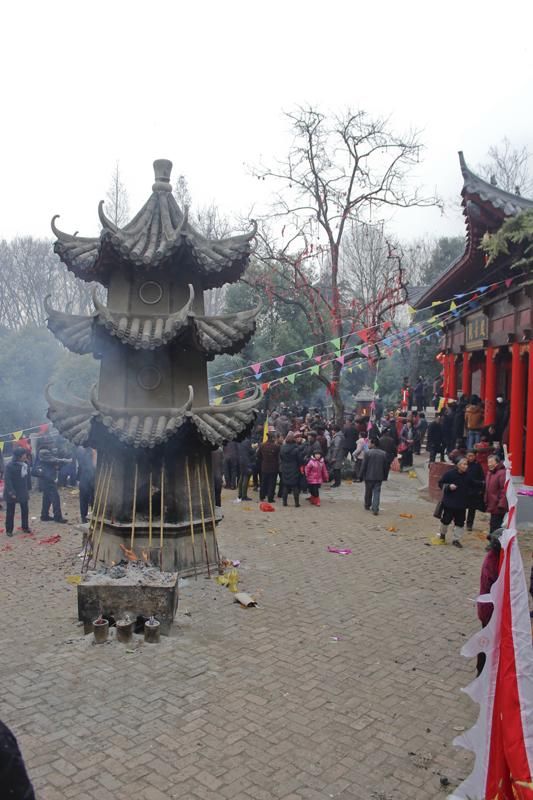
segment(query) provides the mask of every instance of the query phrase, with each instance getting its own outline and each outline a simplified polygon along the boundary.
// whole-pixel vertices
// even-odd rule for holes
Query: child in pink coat
[[[311,457],[305,466],[305,474],[310,494],[309,500],[312,505],[320,506],[319,490],[322,483],[328,482],[329,478],[328,472],[322,454],[321,449],[317,449],[313,453]]]

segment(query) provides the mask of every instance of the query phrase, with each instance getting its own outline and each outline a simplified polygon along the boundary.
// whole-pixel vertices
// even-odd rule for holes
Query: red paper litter
[[[261,502],[259,505],[259,509],[264,512],[273,512],[276,510],[275,509],[270,503],[266,502]]]
[[[54,544],[60,541],[61,537],[59,534],[56,534],[46,538],[38,540],[38,544]]]
[[[1,551],[10,551],[13,549],[12,545],[8,543],[1,548]]]

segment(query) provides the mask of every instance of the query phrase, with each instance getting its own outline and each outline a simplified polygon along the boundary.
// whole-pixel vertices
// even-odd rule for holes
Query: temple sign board
[[[486,315],[481,311],[466,318],[465,331],[465,345],[467,350],[474,350],[483,347],[483,341],[488,338],[488,323]]]

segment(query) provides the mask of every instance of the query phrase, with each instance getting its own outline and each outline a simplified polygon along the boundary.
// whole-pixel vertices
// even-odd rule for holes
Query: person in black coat
[[[365,483],[364,506],[366,510],[372,510],[374,515],[378,515],[382,482],[387,480],[389,471],[389,465],[387,455],[385,451],[379,448],[379,444],[378,439],[374,438],[369,441],[369,448],[365,453],[363,458],[360,477]]]
[[[71,461],[71,459],[60,458],[57,448],[50,448],[46,447],[40,449],[38,453],[38,458],[34,468],[34,475],[40,478],[40,483],[42,494],[41,521],[52,521],[49,513],[51,505],[53,509],[53,522],[66,524],[67,520],[63,518],[59,493],[57,487],[59,469],[62,465]]]
[[[475,517],[476,510],[483,511],[485,507],[484,502],[485,478],[482,466],[477,460],[477,456],[475,451],[468,451],[466,455],[467,463],[467,474],[470,479],[470,485],[468,491],[466,525],[468,531],[472,531]]]
[[[238,444],[239,462],[239,468],[240,474],[238,486],[238,500],[251,501],[252,498],[248,497],[247,493],[255,459],[255,454],[250,438],[247,437]]]
[[[468,463],[466,458],[461,458],[453,468],[444,473],[439,482],[439,487],[443,490],[442,501],[442,509],[440,517],[441,524],[439,537],[441,544],[446,544],[446,536],[449,524],[453,521],[454,525],[452,544],[458,548],[462,548],[461,540],[464,528],[466,512],[472,487],[471,479],[467,473]]]
[[[77,450],[77,459],[78,469],[77,476],[79,483],[79,495],[80,515],[82,523],[87,523],[89,506],[93,506],[94,500],[95,478],[95,467],[92,448],[88,447],[79,447]]]
[[[440,458],[441,462],[444,461],[444,450],[445,446],[444,441],[442,421],[442,416],[438,413],[436,417],[429,425],[427,432],[426,450],[429,452],[429,459],[430,463],[435,462],[437,454],[440,454]]]
[[[297,444],[293,433],[289,432],[286,437],[280,451],[280,469],[283,489],[282,490],[283,505],[287,506],[288,495],[292,492],[295,503],[295,507],[299,507],[300,481],[300,468],[302,465],[302,454],[301,447]]]
[[[16,504],[20,504],[21,518],[21,526],[24,532],[30,533],[28,513],[29,485],[30,478],[27,460],[27,451],[23,448],[18,447],[13,450],[13,458],[5,469],[4,476],[5,480],[4,491],[6,502],[6,517],[5,526],[7,536],[13,536],[15,509]]]
[[[0,777],[1,797],[7,800],[35,800],[35,794],[25,766],[23,757],[14,734],[4,723],[0,721]]]

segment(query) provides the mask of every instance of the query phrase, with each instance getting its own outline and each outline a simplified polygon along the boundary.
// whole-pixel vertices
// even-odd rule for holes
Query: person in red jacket
[[[320,448],[318,445],[305,466],[305,475],[309,489],[310,495],[308,499],[312,505],[320,506],[319,490],[322,483],[326,483],[329,479],[328,471]]]
[[[498,578],[501,547],[500,538],[503,532],[503,528],[498,528],[487,536],[489,543],[487,550],[487,554],[482,564],[480,580],[480,595],[489,594],[492,586]],[[494,608],[492,603],[477,602],[477,614],[483,628],[487,626],[491,618]],[[479,676],[485,664],[486,657],[484,652],[480,652],[477,657],[477,675]]]
[[[501,527],[505,515],[508,510],[505,488],[506,472],[504,465],[501,460],[497,455],[490,455],[487,462],[488,470],[486,477],[485,490],[485,496],[486,510],[490,515],[490,533]]]

